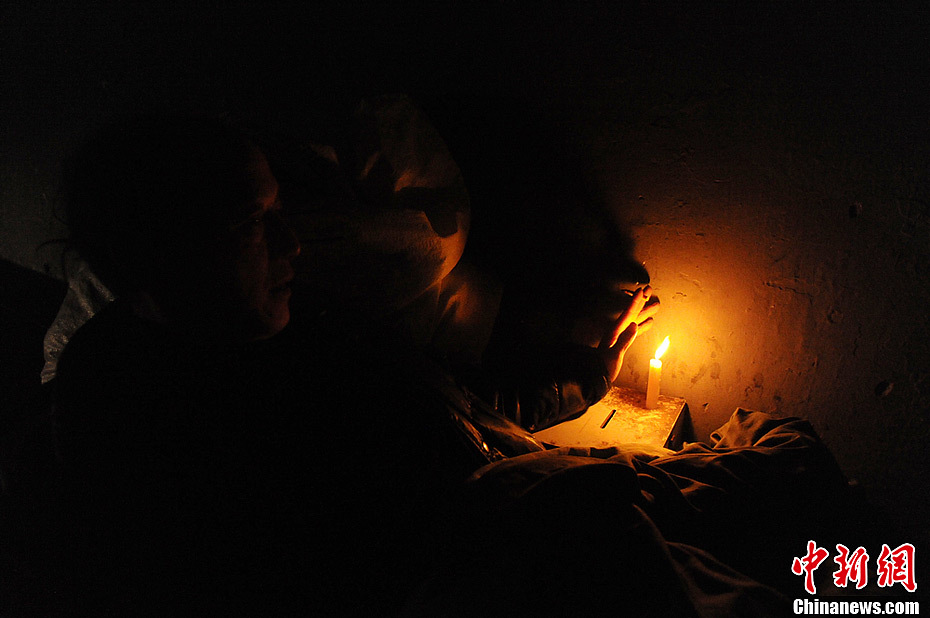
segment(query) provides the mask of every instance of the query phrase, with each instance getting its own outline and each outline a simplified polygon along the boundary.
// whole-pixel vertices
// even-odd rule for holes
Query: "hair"
[[[242,195],[242,170],[256,148],[244,132],[226,123],[214,119],[186,116],[149,116],[110,126],[99,132],[66,162],[63,182],[64,214],[69,233],[68,243],[88,264],[105,285],[119,295],[142,289],[164,276],[157,258],[161,256],[182,256],[195,248],[195,241],[206,233],[215,233],[228,219],[230,208]]]

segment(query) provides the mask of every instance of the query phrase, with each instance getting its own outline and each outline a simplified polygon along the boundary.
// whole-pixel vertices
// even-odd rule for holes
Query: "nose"
[[[301,247],[298,239],[293,229],[283,216],[277,212],[273,212],[266,222],[266,233],[268,236],[268,244],[271,257],[279,257],[291,260],[297,257],[300,253]]]

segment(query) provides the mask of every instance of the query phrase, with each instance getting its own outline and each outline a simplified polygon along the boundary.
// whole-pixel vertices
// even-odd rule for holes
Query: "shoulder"
[[[168,336],[158,325],[138,318],[121,301],[114,301],[80,328],[66,346],[60,359],[53,393],[55,421],[58,431],[86,431],[99,430],[126,422],[133,416],[138,420],[153,416],[140,414],[144,410],[167,407],[186,390],[177,379],[188,380],[191,373],[179,365],[180,355]]]
[[[117,300],[108,305],[77,330],[64,349],[59,364],[57,382],[62,384],[78,379],[86,380],[96,373],[123,373],[131,368],[133,359],[140,357],[146,358],[159,339],[158,333],[144,321],[134,316],[127,304]]]

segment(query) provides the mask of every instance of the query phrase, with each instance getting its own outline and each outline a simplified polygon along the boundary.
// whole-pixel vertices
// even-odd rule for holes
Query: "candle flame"
[[[668,336],[667,336],[657,349],[654,358],[658,360],[662,357],[667,350],[670,344],[670,340]]]

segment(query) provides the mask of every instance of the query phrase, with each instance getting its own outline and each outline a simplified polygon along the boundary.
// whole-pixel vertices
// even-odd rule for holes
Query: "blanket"
[[[692,444],[672,455],[658,456],[654,449],[617,448],[597,449],[568,447],[531,453],[488,464],[471,476],[469,487],[477,512],[484,513],[480,538],[470,538],[463,555],[421,587],[408,606],[409,615],[479,615],[511,610],[519,615],[617,614],[643,616],[789,616],[788,593],[800,597],[802,582],[790,573],[791,553],[802,555],[806,538],[847,487],[832,457],[806,421],[739,409],[712,437],[711,444]]]

